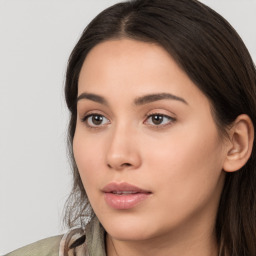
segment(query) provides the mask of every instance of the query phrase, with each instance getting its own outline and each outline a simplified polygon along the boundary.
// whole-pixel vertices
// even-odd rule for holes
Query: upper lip
[[[146,190],[140,188],[125,182],[119,183],[116,182],[112,182],[108,184],[101,190],[105,193],[122,192],[128,192],[145,193],[151,193],[150,191]]]

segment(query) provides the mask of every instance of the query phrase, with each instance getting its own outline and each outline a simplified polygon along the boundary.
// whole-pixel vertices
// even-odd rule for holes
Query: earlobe
[[[242,114],[237,117],[232,127],[228,132],[229,133],[230,143],[228,143],[226,157],[223,166],[224,171],[229,172],[233,172],[238,170],[242,168],[246,163],[250,157],[252,150],[253,146],[254,134],[254,129],[252,121],[248,115]]]

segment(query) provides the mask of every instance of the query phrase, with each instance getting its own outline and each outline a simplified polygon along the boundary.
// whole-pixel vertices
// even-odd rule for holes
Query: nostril
[[[132,164],[128,163],[124,163],[120,165],[118,166],[120,167],[116,166],[115,167],[110,164],[107,164],[108,168],[112,169],[113,168],[121,169],[120,168],[122,169],[123,168],[132,166]]]
[[[124,163],[120,166],[126,167],[133,166],[129,163]]]

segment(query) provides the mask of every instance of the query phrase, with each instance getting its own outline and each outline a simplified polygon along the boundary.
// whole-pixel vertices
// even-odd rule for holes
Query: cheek
[[[84,134],[78,129],[77,130],[74,137],[73,144],[73,149],[75,161],[83,183],[86,190],[88,192],[90,185],[94,184],[93,180],[99,179],[102,169],[99,164],[103,161],[102,157],[102,154],[99,154],[101,146],[100,143],[97,143],[97,140],[93,140],[91,137],[87,136]]]
[[[216,130],[212,129],[204,132],[193,133],[193,136],[187,136],[188,132],[184,133],[176,134],[169,139],[164,141],[158,141],[158,145],[148,145],[148,148],[157,148],[158,150],[153,151],[147,150],[147,157],[148,160],[146,169],[152,170],[151,174],[157,186],[165,203],[168,201],[172,206],[177,205],[176,209],[179,209],[178,205],[189,207],[193,202],[202,202],[202,200],[207,200],[215,191],[219,189],[219,181],[222,171],[222,166],[223,158],[222,147]]]

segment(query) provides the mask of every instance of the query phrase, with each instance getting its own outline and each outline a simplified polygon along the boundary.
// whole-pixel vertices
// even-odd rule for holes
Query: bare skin
[[[158,45],[126,39],[103,42],[92,49],[83,64],[78,83],[77,125],[73,145],[75,159],[90,202],[95,213],[107,232],[106,243],[108,256],[149,256],[153,255],[162,256],[170,255],[195,256],[218,256],[218,251],[214,229],[218,205],[226,174],[223,170],[228,164],[227,156],[233,145],[222,139],[212,116],[209,101],[205,96],[179,67],[168,53]],[[125,209],[113,207],[106,199],[105,187],[110,183],[121,184],[125,182],[145,190],[149,195],[136,205],[125,204]]]

